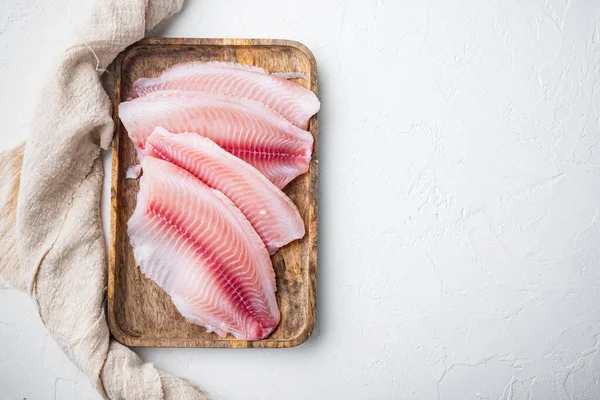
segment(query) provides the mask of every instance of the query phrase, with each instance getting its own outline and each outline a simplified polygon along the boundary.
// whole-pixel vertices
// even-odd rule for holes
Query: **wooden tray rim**
[[[115,339],[126,346],[146,347],[185,348],[288,348],[297,346],[305,342],[312,334],[316,319],[316,286],[318,219],[318,115],[313,116],[310,123],[315,136],[314,149],[309,172],[310,180],[308,228],[307,230],[309,251],[308,270],[308,295],[313,305],[308,311],[308,320],[302,331],[295,337],[283,340],[259,340],[253,341],[233,339],[175,339],[147,338],[131,336],[121,329],[115,318],[116,309],[113,299],[115,290],[117,235],[117,214],[119,195],[119,138],[121,133],[118,109],[115,105],[120,103],[121,75],[122,64],[126,57],[141,47],[154,46],[208,46],[231,47],[291,47],[297,49],[306,56],[311,65],[310,87],[313,92],[318,96],[318,77],[316,59],[308,47],[297,41],[281,39],[213,38],[145,38],[128,47],[116,57],[114,67],[114,83],[112,103],[113,107],[112,114],[114,130],[112,149],[109,255],[107,295],[107,313],[109,330]]]

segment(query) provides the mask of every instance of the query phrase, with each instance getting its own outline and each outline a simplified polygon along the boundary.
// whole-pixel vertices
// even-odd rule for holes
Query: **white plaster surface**
[[[600,2],[593,0],[427,0],[340,0],[244,1],[190,0],[181,14],[157,31],[165,36],[291,38],[305,43],[317,56],[321,88],[320,225],[317,326],[312,338],[299,348],[279,350],[136,349],[139,355],[163,369],[187,378],[207,389],[216,399],[600,399],[600,145]],[[10,147],[26,137],[36,92],[49,70],[49,62],[88,5],[76,0],[1,0],[0,5],[0,148]],[[85,376],[78,372],[46,333],[28,297],[10,290],[0,291],[0,399],[98,399]]]

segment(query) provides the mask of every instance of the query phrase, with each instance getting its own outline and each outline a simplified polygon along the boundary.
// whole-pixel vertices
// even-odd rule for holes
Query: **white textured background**
[[[600,145],[600,2],[593,0],[511,0],[501,1],[429,0],[344,0],[246,1],[190,0],[182,13],[157,31],[165,36],[290,38],[301,41],[313,50],[319,65],[322,103],[321,126],[320,265],[318,279],[318,324],[312,338],[301,347],[285,350],[138,349],[139,355],[167,371],[187,377],[220,399],[547,399],[596,399],[600,397]],[[49,68],[49,62],[87,6],[75,0],[1,0],[0,5],[0,148],[8,148],[25,138],[36,93]],[[13,291],[0,291],[0,397],[12,399],[97,399],[85,377],[73,367],[44,330],[29,299]]]

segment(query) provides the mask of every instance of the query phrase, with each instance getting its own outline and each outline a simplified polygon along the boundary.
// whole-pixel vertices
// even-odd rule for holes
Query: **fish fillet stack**
[[[182,315],[188,320],[222,336],[230,333],[239,339],[257,340],[267,337],[278,325],[280,317],[275,295],[275,276],[269,255],[305,234],[304,223],[292,201],[281,191],[291,180],[308,171],[313,147],[313,136],[306,130],[310,119],[321,106],[314,93],[283,77],[253,66],[216,62],[202,63],[196,62],[175,65],[156,78],[142,78],[135,82],[132,99],[119,105],[120,118],[136,148],[143,173],[136,208],[128,223],[128,232],[137,263],[143,273],[167,292]]]

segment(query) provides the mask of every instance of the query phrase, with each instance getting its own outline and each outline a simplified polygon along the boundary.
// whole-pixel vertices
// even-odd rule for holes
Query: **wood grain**
[[[164,347],[273,348],[291,347],[301,344],[311,335],[315,321],[316,272],[317,264],[317,224],[318,124],[316,116],[311,119],[309,131],[314,135],[314,150],[309,172],[297,178],[285,188],[285,192],[297,206],[306,226],[306,237],[281,248],[272,258],[276,276],[278,304],[281,312],[281,322],[275,331],[266,339],[255,341],[238,340],[229,334],[225,339],[196,325],[186,322],[173,305],[168,295],[153,282],[142,275],[136,264],[126,231],[126,225],[135,207],[139,184],[138,180],[125,180],[126,168],[138,163],[134,147],[118,117],[118,104],[130,97],[133,82],[142,77],[157,77],[165,68],[181,62],[194,61],[230,61],[259,66],[273,72],[302,72],[309,78],[309,82],[302,80],[295,81],[319,95],[316,64],[313,54],[303,45],[295,41],[255,39],[184,39],[152,38],[142,40],[125,50],[115,61],[113,111],[115,130],[112,148],[112,176],[110,238],[108,279],[108,319],[111,332],[119,342],[131,346]]]

